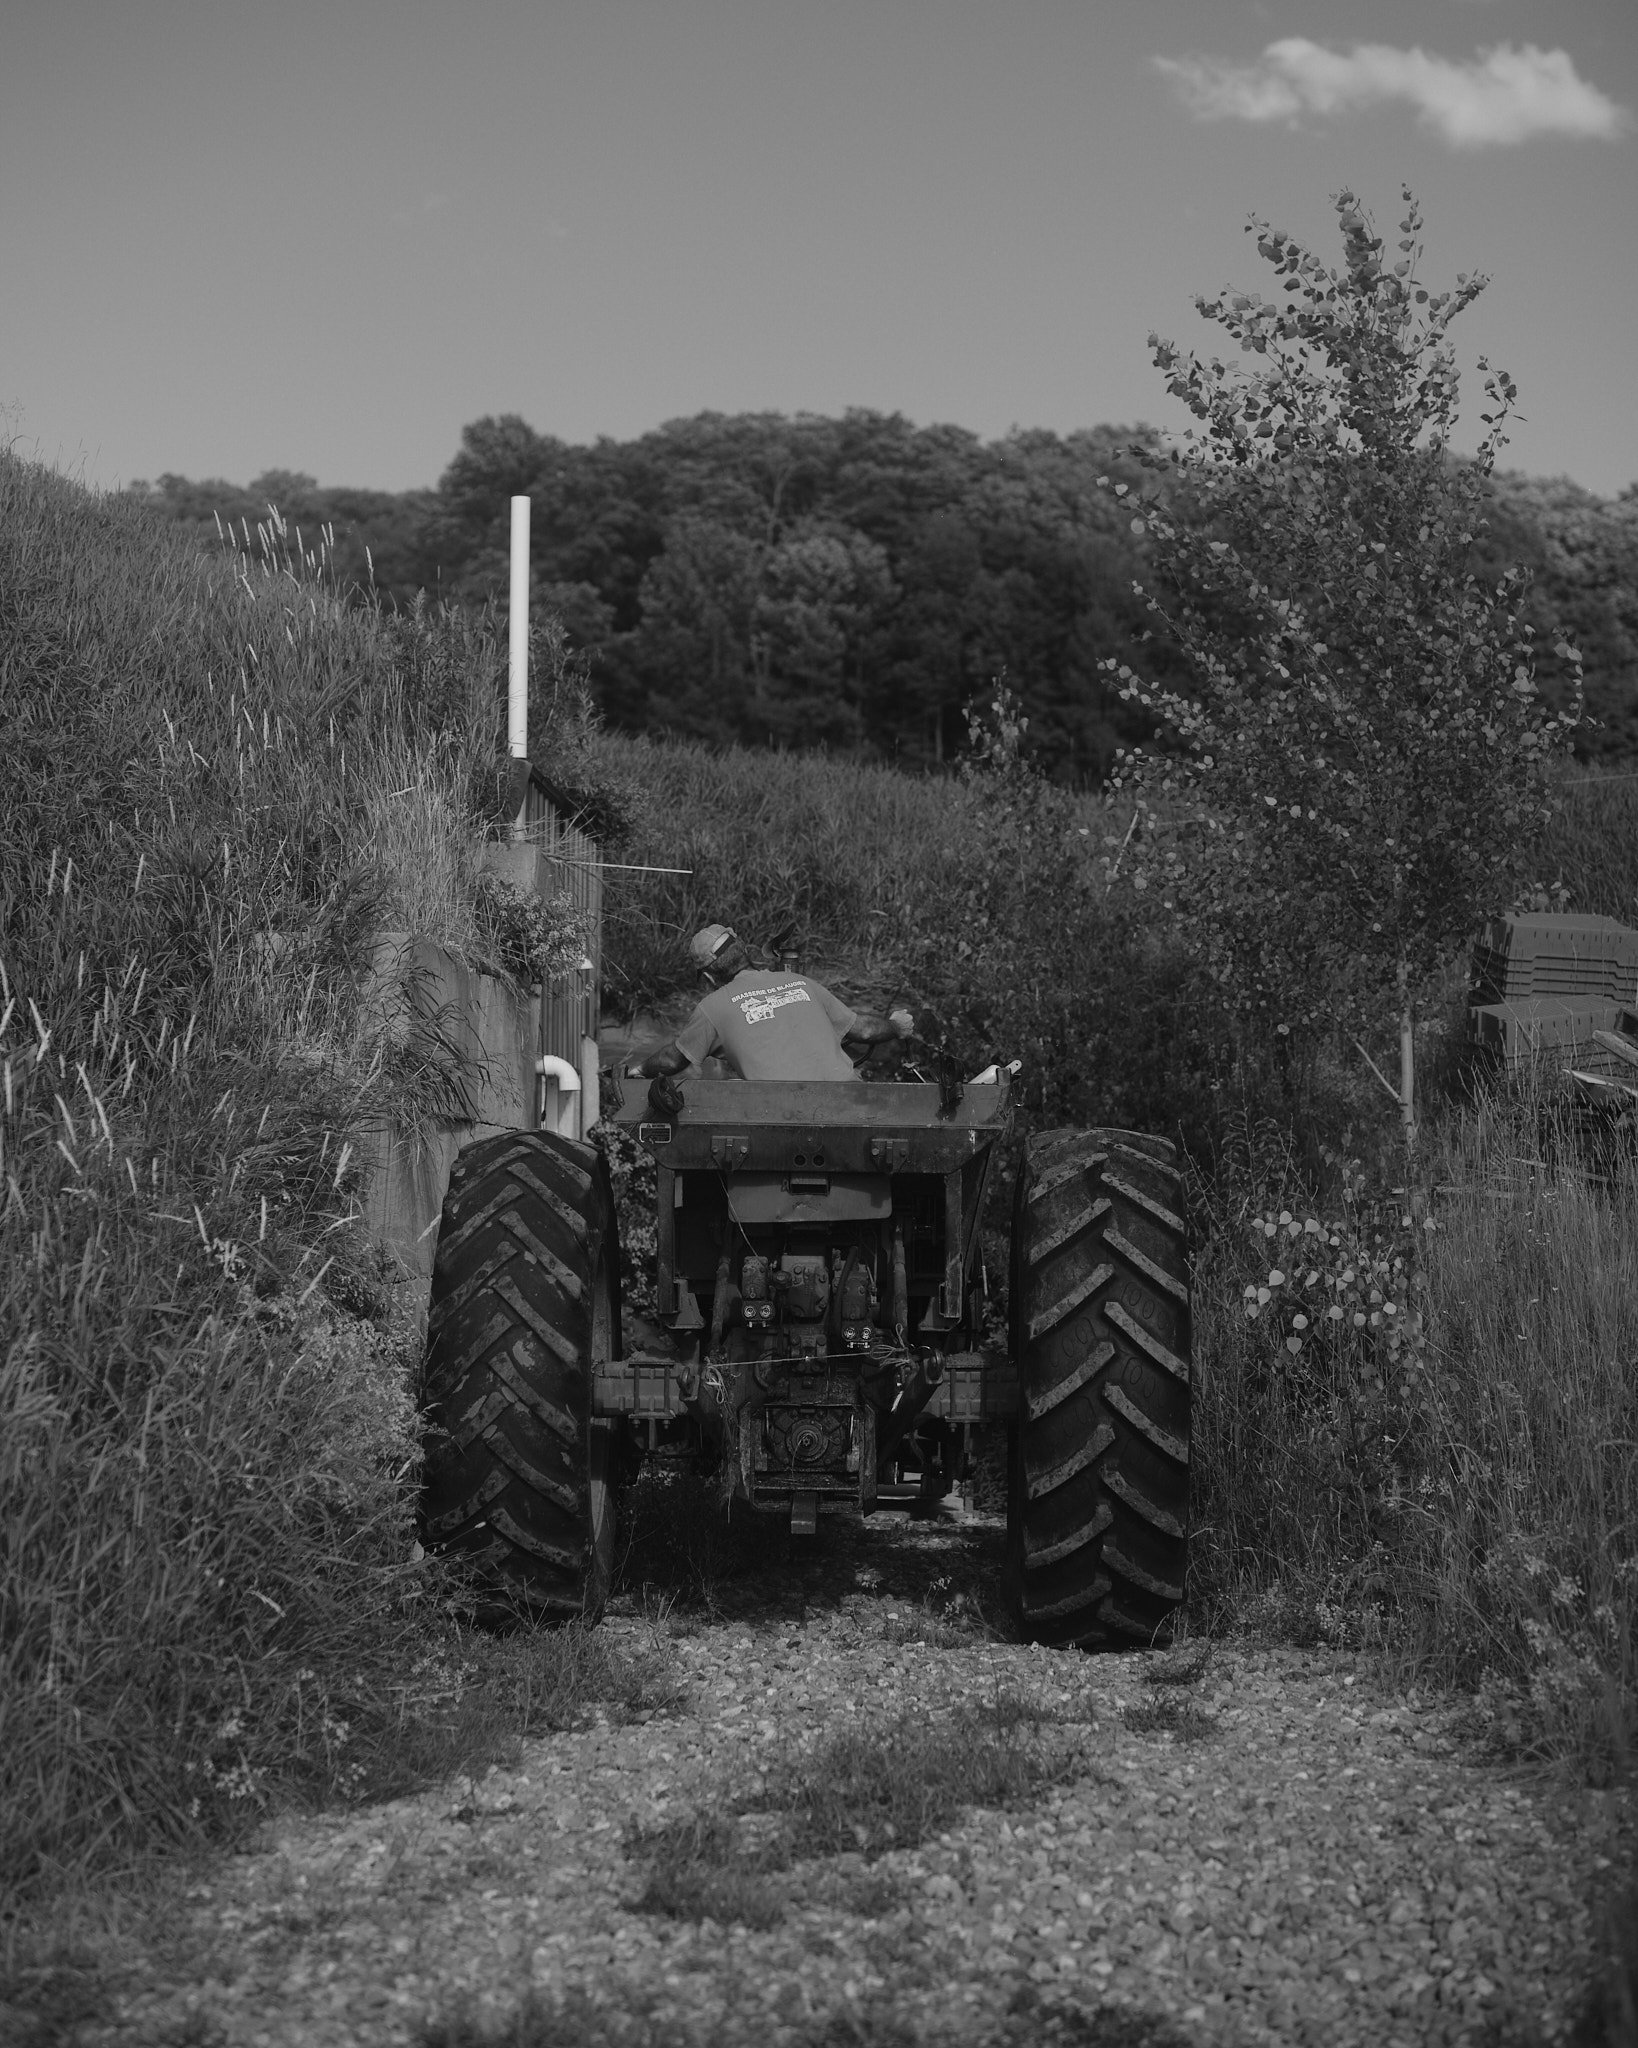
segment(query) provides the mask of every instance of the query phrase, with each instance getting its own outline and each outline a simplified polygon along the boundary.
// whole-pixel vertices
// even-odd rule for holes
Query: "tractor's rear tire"
[[[1188,1519],[1191,1327],[1189,1243],[1173,1149],[1166,1141],[1117,1130],[1047,1132],[1030,1140],[1020,1169],[1013,1221],[1011,1308],[1020,1402],[1009,1440],[1006,1593],[1015,1622],[1030,1639],[1057,1645],[1154,1642],[1184,1596]]]
[[[440,1221],[423,1377],[424,1459],[419,1518],[421,1541],[429,1551],[454,1555],[467,1565],[477,1619],[489,1625],[600,1617],[614,1570],[616,1424],[592,1416],[595,1366],[621,1355],[615,1208],[606,1164],[593,1146],[539,1132],[506,1134],[467,1146],[456,1161]]]

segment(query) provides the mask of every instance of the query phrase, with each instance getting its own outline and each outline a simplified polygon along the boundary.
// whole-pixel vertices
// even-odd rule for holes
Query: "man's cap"
[[[697,932],[690,941],[689,950],[693,959],[702,967],[708,967],[720,953],[737,935],[731,927],[719,924],[712,924]]]

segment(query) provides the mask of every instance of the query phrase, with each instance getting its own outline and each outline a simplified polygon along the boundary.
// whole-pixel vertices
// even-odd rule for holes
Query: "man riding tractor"
[[[852,1010],[812,977],[754,967],[748,949],[731,927],[713,923],[694,935],[689,950],[711,987],[673,1041],[652,1051],[631,1073],[651,1079],[650,1104],[661,1115],[675,1115],[682,1098],[673,1077],[687,1069],[700,1070],[708,1057],[720,1056],[732,1075],[745,1080],[854,1080],[857,1062],[879,1044],[911,1036],[914,1026],[910,1011],[899,1009],[886,1016]]]

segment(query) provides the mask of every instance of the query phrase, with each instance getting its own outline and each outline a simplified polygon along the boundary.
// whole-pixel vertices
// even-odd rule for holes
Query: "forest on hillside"
[[[840,417],[698,414],[627,441],[563,442],[510,415],[471,422],[436,489],[399,494],[322,486],[305,474],[270,470],[244,486],[168,475],[131,487],[154,511],[215,541],[219,523],[253,530],[272,504],[312,542],[320,525],[333,528],[336,573],[401,606],[427,596],[477,605],[505,596],[510,495],[532,497],[532,603],[561,617],[571,649],[584,657],[604,718],[619,731],[858,754],[920,767],[946,759],[965,737],[964,706],[1004,670],[1029,712],[1033,749],[1058,780],[1100,781],[1117,747],[1148,736],[1148,719],[1120,699],[1098,663],[1115,654],[1148,679],[1183,681],[1182,659],[1132,588],[1150,574],[1141,522],[1099,480],[1156,488],[1132,450],[1157,444],[1152,429],[1103,426],[1066,435],[1023,429],[991,442],[955,425],[916,426],[901,416],[853,410]],[[1475,536],[1475,567],[1489,575],[1516,561],[1531,569],[1544,688],[1555,690],[1554,640],[1567,634],[1584,652],[1590,717],[1577,752],[1603,762],[1638,753],[1638,483],[1607,501],[1568,481],[1507,472],[1492,479],[1489,528]]]

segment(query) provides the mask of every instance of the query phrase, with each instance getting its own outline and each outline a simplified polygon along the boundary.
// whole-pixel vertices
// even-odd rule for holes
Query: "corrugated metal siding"
[[[525,835],[546,857],[550,885],[566,892],[577,907],[588,913],[590,968],[546,984],[542,993],[542,1050],[581,1066],[584,1041],[597,1036],[601,978],[603,876],[597,842],[566,819],[555,800],[537,777],[531,775],[525,800]]]

